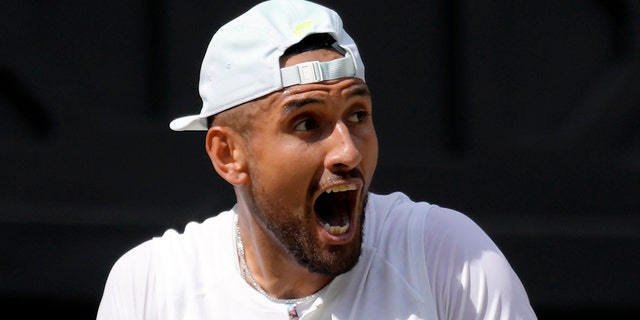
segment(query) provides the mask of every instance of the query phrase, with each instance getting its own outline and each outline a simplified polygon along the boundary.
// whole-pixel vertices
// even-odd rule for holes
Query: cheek
[[[361,139],[361,148],[360,150],[362,154],[363,170],[365,170],[364,174],[370,179],[377,165],[378,156],[379,152],[379,148],[377,138],[375,131],[371,127],[371,129],[364,132]]]
[[[259,184],[260,189],[268,193],[277,199],[281,199],[305,197],[309,189],[311,181],[315,175],[320,162],[321,157],[308,148],[298,145],[292,145],[280,142],[273,144],[269,147],[262,149],[262,152],[257,152],[254,160],[252,164],[252,170],[256,173],[258,180],[253,182]]]
[[[369,149],[367,156],[366,155],[367,161],[368,161],[367,166],[371,172],[370,175],[373,175],[373,171],[374,171],[377,165],[378,155],[379,153],[377,141],[373,142],[371,142],[368,151]]]

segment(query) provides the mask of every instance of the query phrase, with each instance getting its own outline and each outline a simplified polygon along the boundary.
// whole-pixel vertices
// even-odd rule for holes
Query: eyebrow
[[[283,111],[288,113],[295,110],[305,106],[306,105],[316,103],[321,101],[320,99],[312,98],[308,98],[304,99],[295,100],[291,101],[284,106]],[[370,96],[370,91],[364,86],[360,86],[350,92],[349,92],[346,98],[347,100],[355,96],[368,97]]]
[[[320,102],[320,100],[315,98],[305,98],[307,99],[303,99],[295,100],[291,101],[285,105],[284,110],[286,112],[290,112],[300,108],[306,105],[315,103]]]

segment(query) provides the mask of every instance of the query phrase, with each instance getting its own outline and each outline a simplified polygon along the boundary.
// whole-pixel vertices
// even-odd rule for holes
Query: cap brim
[[[206,118],[204,118],[199,115],[189,115],[191,116],[186,116],[175,119],[171,121],[169,125],[172,130],[177,131],[208,131],[206,120]]]

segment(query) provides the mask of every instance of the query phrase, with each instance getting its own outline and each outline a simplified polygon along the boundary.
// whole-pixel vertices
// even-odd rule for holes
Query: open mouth
[[[354,184],[347,184],[345,185],[339,185],[328,189],[318,197],[314,205],[314,210],[321,225],[330,235],[340,235],[345,234],[349,230],[351,217],[355,207],[357,199],[357,186]]]

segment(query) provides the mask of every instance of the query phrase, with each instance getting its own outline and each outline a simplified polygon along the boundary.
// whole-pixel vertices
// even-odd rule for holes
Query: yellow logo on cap
[[[304,22],[299,24],[294,27],[293,32],[294,35],[299,35],[305,32],[305,30],[306,30],[312,27],[313,23],[312,21],[306,21]]]

